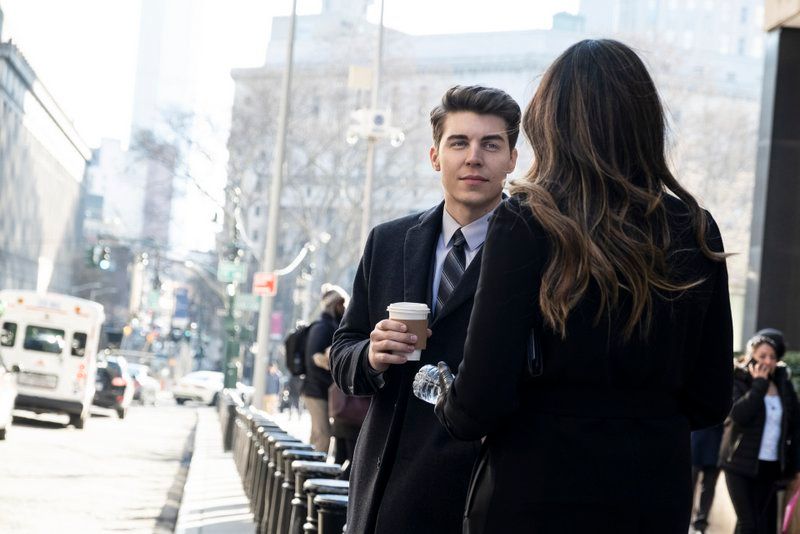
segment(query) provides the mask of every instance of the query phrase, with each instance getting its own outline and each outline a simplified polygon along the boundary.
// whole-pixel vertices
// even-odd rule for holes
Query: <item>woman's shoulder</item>
[[[694,220],[692,216],[692,211],[684,201],[674,195],[668,194],[663,194],[663,204],[669,220],[673,235],[677,237],[684,237],[688,240],[692,241],[696,241],[696,233],[694,230]],[[712,214],[708,210],[700,208],[701,213],[705,220],[705,238],[711,250],[719,252],[723,250],[721,234],[718,224]]]
[[[530,233],[534,238],[543,235],[543,230],[533,213],[531,207],[523,195],[515,195],[504,199],[495,211],[494,215],[494,219],[513,230]]]

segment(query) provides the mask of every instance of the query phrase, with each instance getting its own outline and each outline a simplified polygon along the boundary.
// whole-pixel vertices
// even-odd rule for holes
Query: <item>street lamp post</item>
[[[235,305],[236,285],[233,283],[229,283],[226,288],[228,300],[227,312],[225,320],[225,329],[227,337],[225,347],[224,387],[229,388],[235,388],[238,378],[238,364],[240,348],[239,337],[240,328],[235,318]]]
[[[377,140],[383,138],[390,138],[393,146],[400,146],[404,140],[404,135],[401,130],[390,125],[391,113],[387,110],[378,110],[383,45],[384,23],[384,0],[381,0],[380,15],[377,38],[377,44],[373,64],[371,87],[371,107],[367,109],[359,109],[351,115],[356,122],[347,129],[347,143],[354,144],[361,138],[365,138],[367,142],[366,166],[363,199],[362,216],[360,234],[360,243],[362,248],[366,242],[370,227],[372,211],[372,195],[375,166],[375,151]]]
[[[375,162],[375,151],[376,137],[370,134],[368,141],[366,163],[366,169],[363,200],[364,204],[362,213],[362,217],[360,237],[360,243],[362,247],[366,242],[369,230],[372,210],[371,211],[373,181]],[[382,58],[383,36],[384,0],[381,0],[380,14],[376,52],[374,57],[371,93],[371,110],[377,110],[378,104],[379,90]]]
[[[277,137],[272,165],[272,178],[269,196],[268,226],[262,265],[262,271],[269,273],[274,272],[277,245],[280,203],[286,138],[293,64],[294,41],[297,13],[297,0],[293,0],[288,36],[286,64],[283,79],[283,84],[278,119]],[[254,392],[252,403],[258,408],[262,408],[266,385],[266,372],[271,359],[269,348],[270,324],[273,300],[271,296],[265,294],[261,300],[257,336],[258,352],[255,359],[253,380]]]

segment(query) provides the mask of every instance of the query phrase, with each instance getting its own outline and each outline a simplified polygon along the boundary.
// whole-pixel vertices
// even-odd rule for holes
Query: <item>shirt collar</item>
[[[460,228],[465,238],[467,247],[471,251],[476,250],[484,243],[488,228],[490,219],[493,214],[494,210],[489,212],[480,218],[462,227],[444,208],[442,218],[442,235],[445,247],[450,246],[450,242],[454,233]]]

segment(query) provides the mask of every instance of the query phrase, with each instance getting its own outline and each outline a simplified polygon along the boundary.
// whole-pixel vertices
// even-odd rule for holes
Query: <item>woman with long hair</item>
[[[720,465],[725,472],[727,488],[737,515],[736,534],[772,534],[776,532],[777,501],[776,496],[778,481],[793,480],[795,487],[799,479],[800,463],[800,406],[786,366],[779,363],[786,350],[782,333],[772,328],[759,331],[747,342],[745,355],[734,371],[733,407],[725,422],[719,457]]]
[[[461,365],[454,383],[437,404],[436,414],[454,436],[467,441],[485,437],[482,455],[473,475],[465,517],[465,533],[686,533],[691,509],[690,431],[722,422],[731,404],[732,331],[725,256],[717,224],[671,174],[665,158],[666,123],[657,91],[642,61],[627,45],[611,40],[586,40],[569,47],[546,71],[522,122],[536,158],[528,174],[511,188],[512,196],[496,210],[484,245],[481,273]]]

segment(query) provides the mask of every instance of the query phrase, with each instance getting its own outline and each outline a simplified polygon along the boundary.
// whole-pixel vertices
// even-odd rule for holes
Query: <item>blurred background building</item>
[[[0,117],[0,254],[0,287],[34,289],[71,292],[73,263],[82,253],[78,247],[80,236],[81,193],[84,186],[85,164],[92,157],[89,149],[48,91],[37,78],[35,71],[14,43],[3,41],[2,30],[3,15],[0,10],[0,103],[2,110]]]

